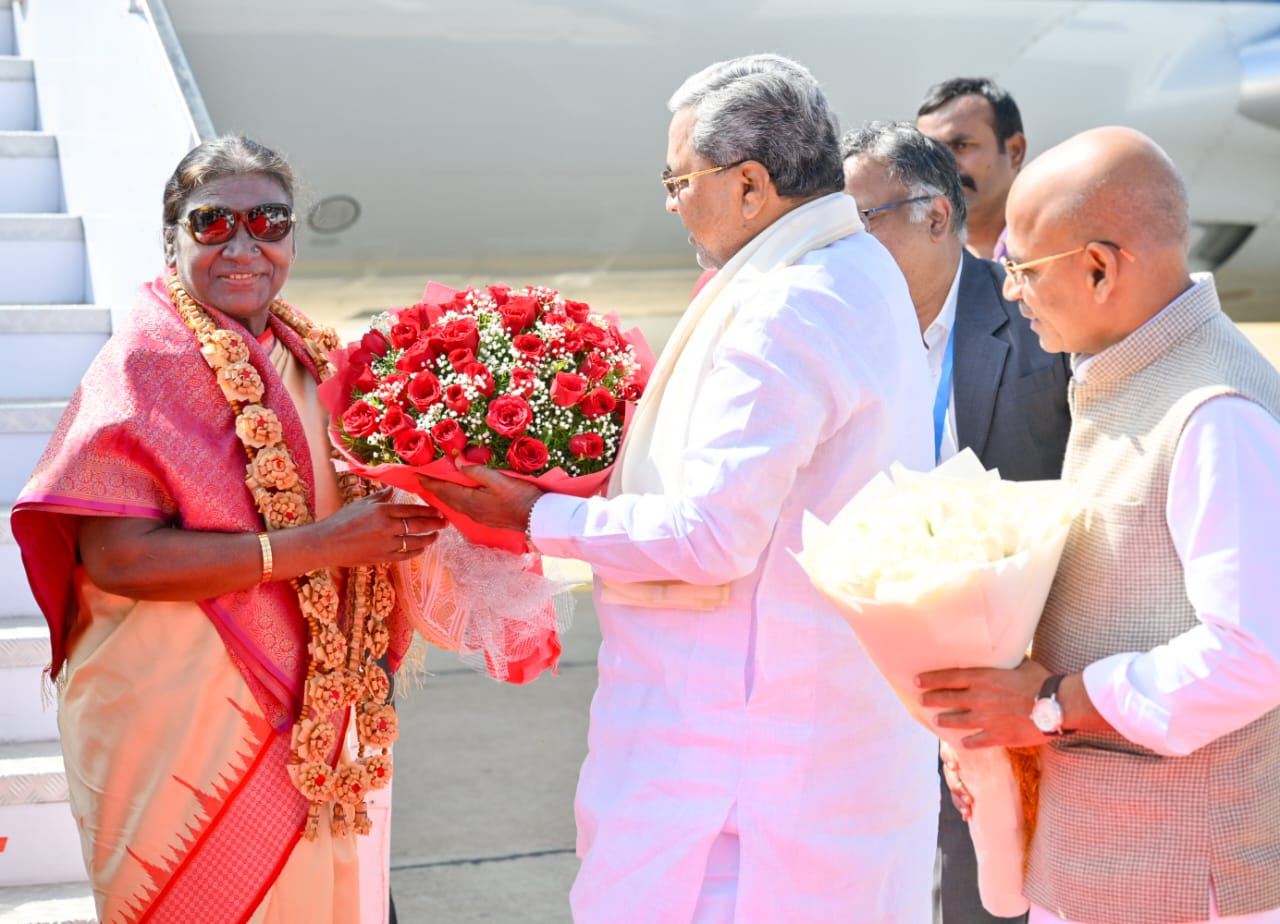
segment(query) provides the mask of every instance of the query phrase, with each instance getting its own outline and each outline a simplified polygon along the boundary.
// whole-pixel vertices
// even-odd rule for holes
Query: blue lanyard
[[[935,463],[940,460],[940,452],[945,423],[946,412],[950,401],[954,354],[955,333],[954,329],[948,332],[948,340],[944,353],[943,362],[934,404],[933,413],[935,453]]]

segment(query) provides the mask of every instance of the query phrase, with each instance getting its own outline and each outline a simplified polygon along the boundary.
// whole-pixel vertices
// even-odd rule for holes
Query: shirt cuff
[[[530,512],[529,523],[529,541],[541,553],[549,556],[571,558],[577,557],[572,525],[582,507],[587,503],[584,499],[556,493],[544,493],[535,503]]]
[[[1172,750],[1169,738],[1171,716],[1167,708],[1143,694],[1134,681],[1136,662],[1142,655],[1133,651],[1106,657],[1087,666],[1082,673],[1083,685],[1097,711],[1120,735],[1133,742],[1165,756],[1181,756],[1183,752]]]

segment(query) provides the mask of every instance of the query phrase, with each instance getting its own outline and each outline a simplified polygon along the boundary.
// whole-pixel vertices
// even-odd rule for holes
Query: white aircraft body
[[[854,2],[847,0],[287,0],[166,0],[170,13],[217,131],[242,131],[288,154],[305,183],[296,278],[371,289],[388,279],[503,272],[510,283],[545,282],[551,273],[604,274],[691,268],[692,253],[677,219],[666,213],[658,175],[664,164],[668,97],[686,76],[710,62],[767,50],[799,59],[822,82],[846,129],[873,118],[910,118],[928,86],[951,76],[991,76],[1011,91],[1021,108],[1032,155],[1084,128],[1125,123],[1149,133],[1173,156],[1188,181],[1194,225],[1192,257],[1195,268],[1216,270],[1226,309],[1238,321],[1280,320],[1280,2],[1057,2],[1053,0]]]

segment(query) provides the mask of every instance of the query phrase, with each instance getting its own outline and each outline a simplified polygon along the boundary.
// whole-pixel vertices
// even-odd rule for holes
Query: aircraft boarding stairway
[[[174,56],[156,22],[169,23],[157,0],[0,0],[0,924],[70,924],[97,920],[67,791],[53,693],[43,673],[51,661],[47,628],[31,594],[10,526],[10,512],[85,370],[128,307],[133,288],[159,267],[159,192],[168,170],[199,138]]]
[[[65,212],[56,136],[40,130],[33,60],[16,55],[13,0],[0,0],[0,448],[0,508],[4,508],[0,525],[0,921],[94,921],[96,917],[76,828],[69,806],[54,705],[40,675],[50,662],[48,630],[31,594],[9,526],[9,510],[41,454],[85,368],[110,335],[110,310],[85,303],[87,262],[82,220]]]

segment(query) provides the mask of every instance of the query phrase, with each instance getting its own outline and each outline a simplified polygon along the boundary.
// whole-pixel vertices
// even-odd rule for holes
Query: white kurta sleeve
[[[1208,400],[1191,415],[1176,449],[1169,481],[1166,516],[1173,542],[1184,568],[1187,593],[1201,624],[1148,652],[1116,654],[1088,666],[1084,672],[1085,688],[1098,711],[1125,737],[1164,755],[1185,755],[1280,706],[1280,570],[1274,539],[1276,512],[1280,510],[1280,423],[1255,403],[1235,396]]]
[[[849,371],[858,367],[857,356],[841,355],[849,340],[832,334],[830,327],[847,308],[832,297],[806,291],[804,298],[785,297],[786,289],[771,287],[740,305],[716,352],[713,366],[700,395],[667,395],[664,400],[689,400],[695,403],[683,465],[683,491],[666,495],[627,495],[581,499],[547,495],[536,505],[530,522],[536,547],[545,554],[586,560],[600,577],[616,582],[676,580],[705,585],[723,584],[750,573],[771,537],[779,512],[799,470],[809,462],[817,444],[847,418],[859,395]]]

